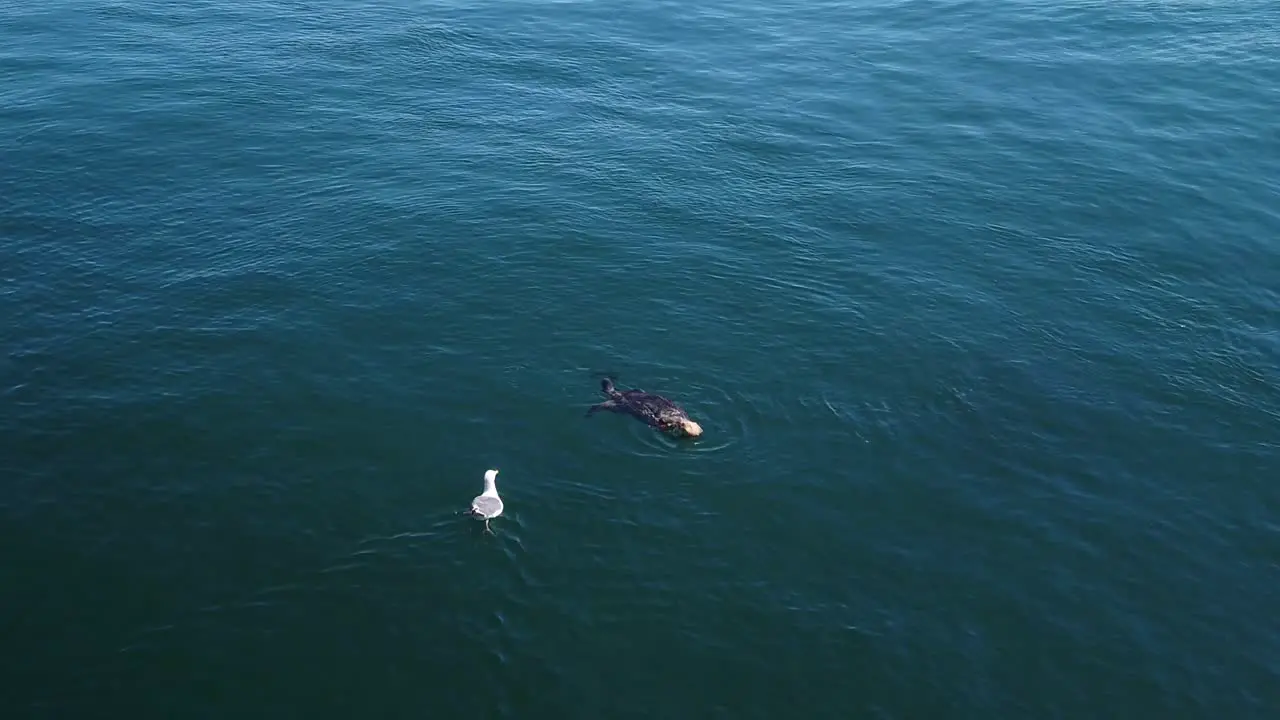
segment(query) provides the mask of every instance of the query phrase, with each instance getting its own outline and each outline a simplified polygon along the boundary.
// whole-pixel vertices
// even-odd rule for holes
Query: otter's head
[[[676,429],[682,434],[688,437],[699,437],[702,433],[702,428],[698,423],[689,419],[681,419],[676,425]]]

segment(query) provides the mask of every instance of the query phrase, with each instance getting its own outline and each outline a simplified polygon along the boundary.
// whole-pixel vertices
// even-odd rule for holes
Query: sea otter
[[[666,398],[637,389],[618,391],[610,378],[604,378],[601,383],[602,390],[609,399],[604,402],[591,406],[586,413],[588,417],[597,411],[602,410],[628,413],[663,431],[686,437],[696,437],[702,434],[701,426],[689,418],[686,412],[679,406]]]

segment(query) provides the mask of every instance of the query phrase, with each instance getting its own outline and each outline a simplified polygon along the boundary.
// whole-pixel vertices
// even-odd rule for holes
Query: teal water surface
[[[2,717],[1275,718],[1280,702],[1280,10],[1273,2],[572,2],[114,2],[0,3],[0,593]],[[624,415],[584,416],[603,375],[677,399],[707,431],[696,441],[671,441]],[[461,514],[492,466],[508,508],[489,534]]]

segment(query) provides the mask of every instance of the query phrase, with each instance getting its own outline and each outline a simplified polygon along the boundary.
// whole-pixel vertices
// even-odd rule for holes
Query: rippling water
[[[1280,696],[1280,134],[1280,8],[1269,2],[506,2],[64,2],[0,6],[0,567],[5,717],[308,715],[390,717],[1274,717]],[[603,374],[678,399],[708,431],[699,441],[671,441],[620,415],[583,416]],[[459,515],[492,466],[509,508],[490,536]]]

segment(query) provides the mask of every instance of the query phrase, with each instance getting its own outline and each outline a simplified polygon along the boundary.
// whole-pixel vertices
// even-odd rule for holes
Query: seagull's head
[[[499,471],[496,469],[490,469],[485,472],[484,477],[486,481],[491,482],[495,481],[497,475]]]

